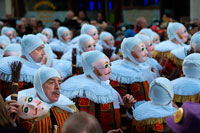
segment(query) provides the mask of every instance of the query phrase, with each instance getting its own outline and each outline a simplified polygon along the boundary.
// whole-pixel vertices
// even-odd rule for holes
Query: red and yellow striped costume
[[[50,113],[48,113],[48,114],[40,118],[39,118],[32,120],[24,120],[22,119],[18,120],[19,124],[20,127],[25,128],[28,132],[33,133],[31,132],[44,133],[52,133],[53,129],[52,123],[50,115]],[[51,108],[52,111],[55,118],[57,122],[57,133],[61,133],[62,127],[63,124],[68,117],[71,113],[63,110],[59,108],[54,106],[54,107]],[[77,111],[76,107],[74,105],[74,109]]]

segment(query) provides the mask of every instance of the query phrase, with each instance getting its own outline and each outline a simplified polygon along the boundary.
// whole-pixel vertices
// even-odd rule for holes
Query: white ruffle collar
[[[155,51],[162,52],[167,52],[175,49],[178,48],[185,46],[187,46],[185,44],[181,45],[180,44],[176,44],[169,40],[165,40],[167,41],[164,41],[160,43],[157,45],[155,45]]]
[[[70,99],[66,97],[61,94],[60,95],[60,96],[57,102],[52,103],[48,103],[44,102],[47,104],[51,107],[55,106],[60,108],[66,111],[70,112],[74,112],[75,111],[71,108],[67,106],[70,105],[74,105],[74,104]],[[18,99],[23,96],[30,96],[32,97],[40,100],[40,98],[38,97],[34,88],[30,88],[30,89],[23,90],[18,92]],[[9,95],[6,99],[6,101],[11,100],[11,98]]]
[[[146,81],[146,79],[143,72],[144,69],[140,66],[137,66],[130,62],[126,60],[119,60],[112,62],[112,71],[110,77],[111,80],[117,81],[121,83],[130,84],[136,82],[141,82]]]
[[[200,93],[200,80],[194,78],[182,77],[177,79],[176,79],[172,81],[171,81],[173,88],[175,94],[180,95],[188,96],[189,95],[194,95]]]
[[[75,98],[76,97],[85,97],[91,100],[96,103],[104,104],[106,103],[110,103],[114,101],[114,97],[116,92],[110,85],[109,83],[105,82],[97,83],[96,81],[89,78],[83,74],[82,75],[74,76],[70,78],[63,83],[61,85],[61,93],[67,97],[71,99]]]
[[[157,105],[152,102],[153,101],[149,101],[147,102],[146,102],[140,105],[134,109],[133,110],[133,114],[134,118],[138,121],[146,120],[152,118],[162,118],[170,116],[174,114],[177,110],[172,105],[172,103],[170,103],[170,104],[166,106],[162,105]]]
[[[0,72],[1,80],[2,80],[6,81],[11,82],[12,75],[10,74],[12,74],[10,68],[10,64],[15,61],[19,61],[22,62],[22,66],[20,72],[20,77],[19,81],[23,81],[29,83],[29,82],[33,83],[34,75],[37,70],[40,67],[36,67],[36,65],[32,65],[32,63],[20,57],[14,56],[8,56],[10,57],[5,57],[0,60],[1,64],[0,62]]]
[[[170,52],[179,59],[184,60],[184,59],[187,55],[187,52],[188,48],[186,47],[182,47],[175,49]]]
[[[52,68],[54,68],[60,72],[62,77],[62,78],[66,78],[66,77],[71,75],[72,73],[72,65],[70,61],[61,60],[55,59],[53,59],[53,63]]]
[[[72,47],[69,51],[64,54],[61,58],[62,60],[66,60],[72,62]],[[78,67],[82,67],[81,53],[80,55],[78,48],[76,48],[76,54],[77,52],[76,57],[76,66]]]

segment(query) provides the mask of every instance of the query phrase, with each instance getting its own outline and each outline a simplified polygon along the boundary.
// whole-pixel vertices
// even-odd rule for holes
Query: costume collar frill
[[[172,50],[168,57],[171,61],[172,61],[177,65],[182,66],[182,63],[184,59],[187,55],[187,50],[188,52],[189,47],[182,47]]]
[[[152,68],[155,69],[156,73],[156,76],[159,77],[160,77],[159,71],[162,70],[162,66],[157,62],[158,61],[153,58],[147,57],[147,59],[144,63],[144,65],[149,65],[152,70]]]
[[[175,98],[174,98],[176,102],[180,102],[182,103],[187,100],[189,100],[195,102],[200,100],[200,80],[192,78],[185,77],[181,77],[181,78],[176,79],[172,81],[173,90],[175,95]]]
[[[101,51],[103,51],[103,48],[101,44],[100,45],[100,41],[99,40],[96,44],[96,48],[95,46],[96,50]]]
[[[132,107],[133,111],[133,115],[135,120],[137,121],[136,124],[137,126],[137,122],[139,124],[145,125],[154,124],[159,121],[159,123],[163,123],[167,117],[173,115],[175,112],[176,114],[177,109],[172,106],[172,103],[171,103],[168,105],[157,105],[151,101],[147,101],[149,102],[146,102],[140,105],[134,109]]]
[[[112,67],[111,65],[112,71],[110,75],[110,79],[114,81],[117,81],[121,83],[127,84],[131,84],[135,82],[143,82],[147,80],[147,76],[146,78],[144,72],[147,71],[146,68],[142,67],[142,65],[136,65],[129,61],[125,60],[118,60],[113,62],[112,63]]]
[[[74,112],[75,111],[71,108],[67,106],[72,105],[76,104],[70,100],[70,99],[66,97],[61,94],[60,95],[60,96],[57,102],[52,103],[48,103],[44,102],[50,106],[50,108],[54,106],[58,107],[66,111],[70,112]],[[37,95],[35,90],[34,88],[30,88],[30,89],[23,90],[18,92],[18,100],[20,97],[27,96],[28,96],[41,100]],[[6,99],[6,101],[10,100],[11,98],[9,95]]]
[[[0,60],[0,72],[1,80],[9,82],[11,82],[12,75],[10,67],[10,64],[15,61],[19,61],[22,62],[22,66],[20,72],[20,77],[19,81],[25,82],[29,83],[29,82],[33,83],[34,77],[34,75],[37,70],[40,66],[38,65],[39,66],[35,65],[32,65],[34,64],[20,57],[14,56],[8,56],[10,57],[5,57]]]
[[[53,41],[53,42],[49,44],[52,50],[58,52],[64,52],[71,48],[72,47],[70,42],[65,43],[60,41]]]
[[[3,49],[0,48],[0,60],[3,56]]]
[[[153,58],[165,56],[165,54],[169,54],[170,52],[171,51],[177,48],[179,48],[187,45],[185,44],[178,44],[171,42],[173,41],[167,40],[165,41],[164,41],[160,43],[157,45],[155,45],[154,54],[153,53]]]
[[[67,97],[71,99],[78,97],[85,97],[89,99],[95,103],[101,104],[112,103],[113,101],[114,105],[114,108],[119,108],[119,102],[123,103],[119,94],[112,88],[108,82],[103,82],[99,83],[94,80],[89,78],[83,74],[80,75],[71,77],[63,83],[61,85],[61,93]]]
[[[75,37],[71,40],[71,44],[73,45],[78,44],[79,39],[80,35]]]
[[[76,50],[76,54],[77,52],[76,57],[76,66],[78,67],[82,67],[82,64],[81,55],[77,47]],[[61,58],[61,60],[66,60],[72,62],[72,49],[69,50],[69,51],[64,54]]]
[[[63,60],[53,59],[53,63],[52,67],[56,69],[56,70],[60,72],[63,79],[72,74],[72,65],[70,61]]]

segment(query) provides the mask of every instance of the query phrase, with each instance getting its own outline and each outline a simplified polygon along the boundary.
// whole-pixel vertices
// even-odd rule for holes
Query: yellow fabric
[[[165,118],[152,118],[140,121],[136,121],[133,117],[132,121],[133,119],[133,124],[134,126],[138,126],[139,124],[139,126],[152,125],[158,123],[164,123],[164,122],[167,117],[163,117]]]
[[[168,57],[177,67],[181,67],[183,62],[183,60],[179,59],[174,55],[171,53],[169,53]]]
[[[68,107],[72,108],[74,111],[75,112],[79,112],[78,108],[74,105],[68,105]]]
[[[188,96],[183,96],[174,94],[174,98],[173,101],[176,102],[184,103],[185,101],[189,101],[198,103],[200,100],[200,93],[197,94]]]
[[[168,56],[170,53],[170,51],[164,52],[154,51],[153,54],[152,58],[154,58],[159,62],[162,57],[164,60],[164,57],[168,57]]]

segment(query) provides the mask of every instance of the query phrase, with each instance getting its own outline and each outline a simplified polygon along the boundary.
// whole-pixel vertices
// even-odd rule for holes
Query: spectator
[[[82,112],[78,113],[71,115],[67,121],[66,120],[63,126],[63,130],[62,133],[102,133],[101,127],[99,123],[95,117],[85,112]]]
[[[53,33],[54,37],[53,35],[54,38],[58,38],[57,34],[57,30],[61,25],[61,21],[58,19],[54,19],[52,26]]]
[[[177,113],[173,116],[168,117],[166,120],[167,125],[175,132],[178,133],[190,133],[188,132],[195,133],[200,132],[200,126],[199,128],[200,122],[200,107],[199,103],[185,102],[182,106],[182,107],[178,109]]]
[[[144,17],[140,17],[136,19],[136,24],[134,30],[137,34],[141,29],[148,27],[147,26],[147,22],[145,18]]]

